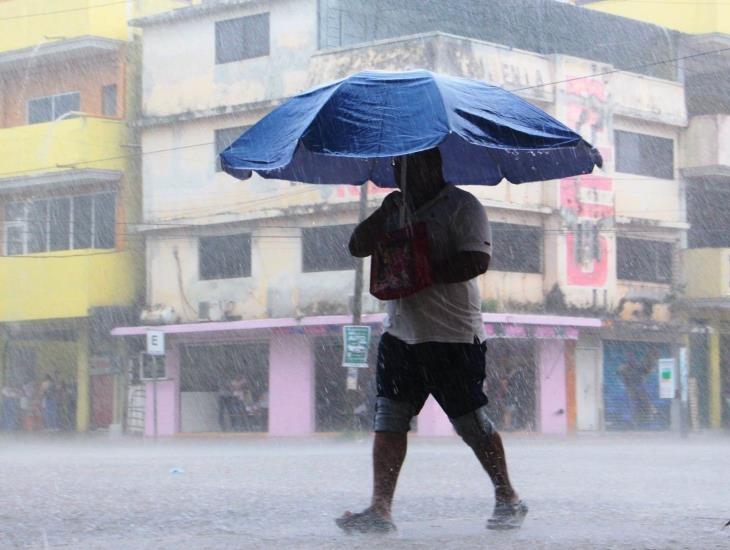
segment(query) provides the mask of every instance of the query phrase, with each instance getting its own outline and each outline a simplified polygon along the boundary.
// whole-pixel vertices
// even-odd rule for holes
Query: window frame
[[[338,268],[331,265],[323,266],[315,266],[307,263],[310,256],[308,253],[308,235],[314,235],[319,233],[318,237],[314,239],[313,243],[318,243],[322,241],[322,233],[333,228],[338,228],[342,233],[351,235],[357,224],[351,224],[335,224],[313,227],[301,228],[301,269],[302,273],[317,273],[341,271],[351,271],[355,269],[357,260],[349,254],[347,243],[343,243],[344,254],[343,257],[343,262]]]
[[[270,56],[271,52],[271,24],[270,11],[222,20],[215,21],[214,26],[214,65],[221,65]],[[241,45],[241,50],[243,57],[233,57],[230,53],[227,55],[223,55],[225,38],[223,32],[224,27],[228,27],[232,28],[237,24],[241,25],[240,32],[245,39],[246,31],[251,32],[251,29],[245,29],[246,21],[252,22],[256,19],[261,19],[266,21],[264,27],[266,44],[264,49],[253,49],[247,54],[245,50],[245,45]]]
[[[674,280],[674,255],[676,251],[676,247],[675,243],[666,240],[637,238],[619,235],[616,238],[616,277],[618,281],[625,281],[654,284],[671,285]],[[642,278],[641,275],[627,274],[626,267],[627,262],[623,261],[619,254],[619,250],[622,248],[621,243],[625,243],[629,241],[632,241],[632,246],[653,246],[652,250],[653,273],[652,278]],[[668,265],[669,273],[666,279],[660,278],[660,255],[659,246],[668,248]],[[637,258],[646,255],[647,249],[637,252],[636,247],[631,251],[635,253]]]
[[[198,281],[213,281],[239,279],[245,279],[253,276],[253,237],[251,232],[240,232],[224,235],[203,235],[198,237]],[[227,239],[237,238],[244,238],[248,255],[247,262],[243,262],[242,274],[229,276],[225,273],[221,274],[220,268],[214,273],[207,268],[204,269],[204,243],[219,239]]]
[[[630,130],[615,129],[613,138],[615,155],[615,172],[663,180],[671,181],[675,179],[676,151],[676,139],[672,137],[667,137],[659,135],[637,132]],[[665,165],[659,163],[650,165],[643,161],[646,153],[643,149],[652,147],[651,140],[656,143],[665,142],[671,145],[671,166],[664,170],[656,170],[652,171],[652,168],[660,167]],[[620,158],[626,158],[623,154],[624,148],[634,152],[642,162],[638,168],[631,167],[627,167],[625,163],[629,161],[620,162]],[[620,146],[619,144],[622,140],[621,135],[627,136],[636,136],[639,140],[634,147],[629,144]],[[644,138],[647,139],[642,144],[640,140]]]
[[[111,84],[102,85],[101,102],[101,110],[102,116],[113,118],[119,118],[119,89],[116,83],[109,83]],[[114,90],[113,99],[113,113],[108,113],[106,108],[107,106],[107,91],[112,89]]]
[[[23,206],[23,220],[3,221],[3,255],[8,256],[16,256],[41,253],[52,253],[65,251],[90,249],[95,250],[116,250],[116,215],[117,193],[110,191],[101,191],[93,193],[83,193],[71,195],[63,195],[55,197],[47,197],[24,201],[8,201],[1,206],[4,210],[11,204]],[[52,236],[50,206],[52,200],[65,199],[69,204],[69,216],[67,232],[67,247],[51,249]],[[76,227],[74,203],[76,198],[87,197],[91,198],[91,246],[78,248],[75,245],[75,231]],[[113,238],[112,247],[100,247],[98,235],[100,230],[98,226],[97,203],[100,197],[112,197],[114,216],[111,227]],[[33,222],[29,217],[31,205],[44,203],[45,215],[42,220],[44,242],[41,250],[29,252],[32,235],[31,225]],[[14,254],[8,254],[8,230],[11,226],[21,228],[22,234],[22,252]]]
[[[534,225],[506,222],[490,222],[490,226],[492,235],[492,248],[493,252],[490,261],[489,270],[507,273],[540,274],[544,273],[544,253],[545,246],[544,242],[545,234],[544,228],[540,225]],[[500,241],[499,236],[500,232],[509,229],[520,231],[533,231],[536,243],[538,247],[537,266],[533,270],[532,266],[523,267],[519,267],[500,265],[501,258],[504,258],[500,254]],[[525,266],[527,262],[522,261]],[[520,239],[523,243],[525,239]],[[509,242],[519,242],[513,240]]]
[[[81,91],[72,91],[70,92],[65,92],[30,98],[26,100],[26,122],[28,125],[37,124],[41,124],[55,121],[66,113],[75,111],[67,111],[58,116],[56,113],[56,102],[58,98],[73,95],[78,96],[78,107],[77,111],[80,110],[81,98]],[[30,120],[30,105],[32,101],[49,100],[51,101],[51,118],[47,120],[43,120],[32,122]]]

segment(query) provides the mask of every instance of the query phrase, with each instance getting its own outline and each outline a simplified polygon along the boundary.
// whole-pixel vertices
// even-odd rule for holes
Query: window
[[[615,130],[614,135],[615,141],[616,171],[621,172],[665,179],[674,179],[674,141],[671,139],[625,131]]]
[[[27,102],[28,120],[28,124],[33,124],[53,121],[70,112],[76,112],[80,110],[80,92],[67,93],[31,99]]]
[[[617,275],[618,279],[648,282],[664,283],[668,284],[672,282],[673,243],[667,242],[617,237]]]
[[[117,115],[117,84],[102,86],[102,115],[112,117]]]
[[[529,273],[540,273],[542,269],[542,250],[543,232],[541,227],[504,223],[491,223],[493,252],[490,262],[490,270]]]
[[[216,22],[215,31],[216,64],[221,64],[269,55],[269,13]]]
[[[216,171],[218,172],[222,170],[219,154],[228,147],[244,132],[250,127],[248,126],[239,126],[223,129],[215,130],[215,153]]]
[[[5,204],[5,255],[29,254],[42,252],[92,248],[101,249],[112,249],[115,245],[115,195],[109,193],[93,194],[9,203]]]
[[[356,260],[350,255],[348,246],[350,237],[355,227],[354,225],[336,225],[314,228],[307,228],[302,230],[302,272],[313,272],[347,270],[355,269]]]
[[[203,237],[199,238],[199,279],[204,280],[240,278],[251,276],[251,238],[249,234],[236,234],[224,236]]]

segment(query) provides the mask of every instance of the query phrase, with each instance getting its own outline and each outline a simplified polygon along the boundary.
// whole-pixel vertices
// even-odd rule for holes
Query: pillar
[[[720,339],[720,334],[716,327],[712,327],[709,337],[709,392],[710,396],[709,411],[709,423],[711,428],[721,428],[722,420],[722,407],[721,368]]]
[[[180,429],[180,381],[179,348],[177,344],[171,346],[168,340],[165,355],[157,360],[164,361],[164,373],[160,373],[161,378],[154,382],[150,380],[145,382],[145,436],[152,437],[155,433],[155,412],[154,405],[156,401],[157,409],[157,436],[162,437],[167,437],[177,434]],[[157,394],[156,400],[154,395],[155,390]]]
[[[539,380],[539,407],[540,429],[542,433],[553,434],[567,434],[567,413],[565,345],[563,340],[538,340]]]
[[[77,394],[76,427],[77,431],[82,432],[88,431],[90,419],[89,354],[89,337],[88,324],[85,319],[79,325],[77,329],[76,353],[77,371]]]
[[[269,344],[269,436],[304,436],[312,434],[315,430],[315,380],[314,353],[311,339],[304,334],[274,333]]]

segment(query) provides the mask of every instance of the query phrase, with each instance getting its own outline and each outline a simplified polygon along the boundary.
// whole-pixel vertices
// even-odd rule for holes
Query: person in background
[[[7,383],[0,392],[2,399],[2,431],[15,431],[19,429],[21,412],[20,404],[21,392]]]
[[[50,374],[46,374],[40,386],[40,390],[39,397],[40,397],[43,425],[46,430],[57,431],[59,427],[58,400],[57,389],[54,379]]]

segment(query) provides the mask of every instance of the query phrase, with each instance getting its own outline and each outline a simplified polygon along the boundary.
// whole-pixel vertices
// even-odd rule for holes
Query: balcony
[[[3,32],[0,36],[0,51],[9,51],[37,47],[44,44],[50,44],[60,39],[64,40],[84,36],[91,36],[126,41],[128,37],[126,3],[122,2],[110,2],[103,0],[57,0],[50,2],[43,0],[12,0],[0,3],[0,19],[7,21]]]
[[[126,128],[123,122],[116,120],[83,116],[45,123],[20,126],[0,129],[0,149],[3,153],[0,163],[0,192],[5,186],[5,182],[25,177],[34,172],[49,173],[72,169],[98,169],[123,171],[128,152],[122,148]]]
[[[87,317],[90,307],[122,305],[130,305],[135,297],[135,269],[131,253],[99,250],[73,250],[35,255],[0,257],[0,322]]]
[[[730,248],[696,248],[682,251],[683,280],[685,297],[698,305],[705,303],[710,306],[712,301],[719,303],[726,300],[730,305]]]
[[[684,138],[682,165],[682,175],[687,178],[707,178],[711,179],[730,178],[730,115],[723,114],[705,115],[692,117]]]

